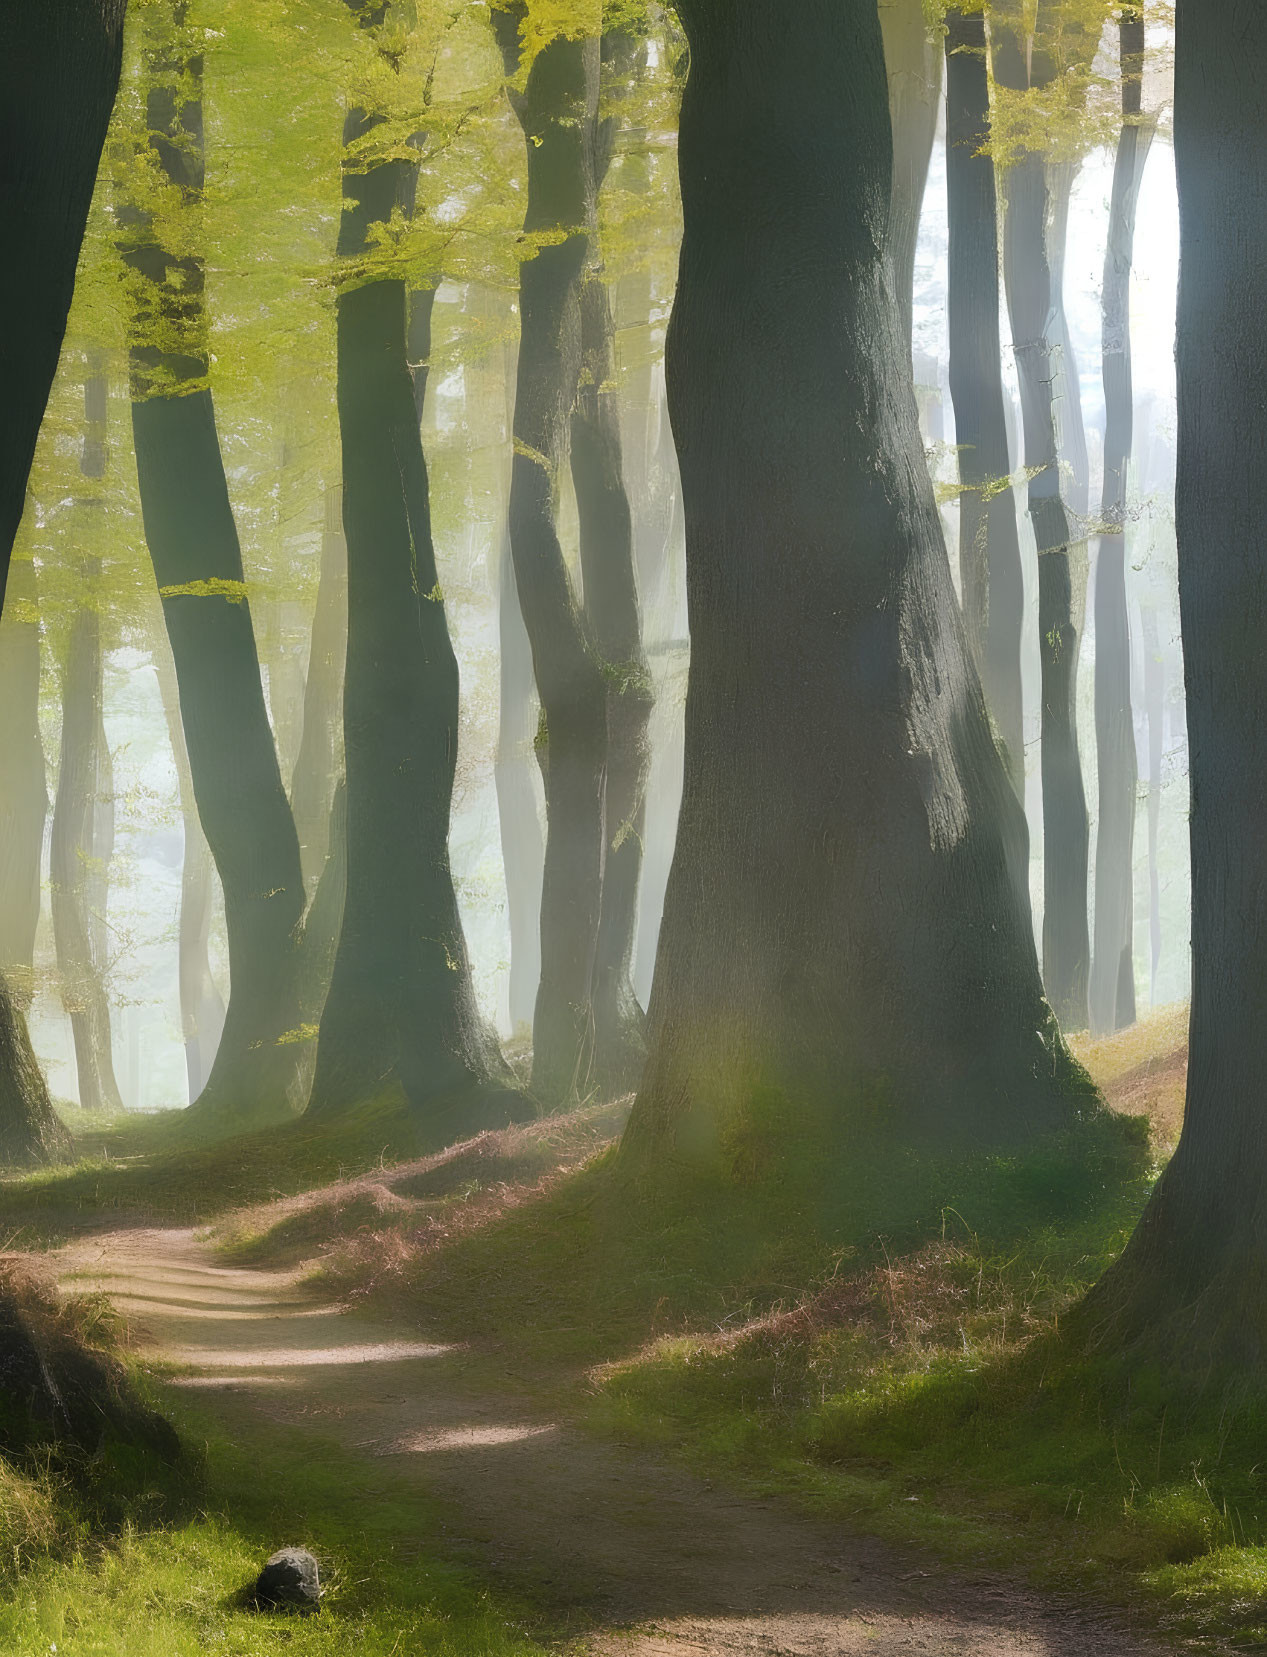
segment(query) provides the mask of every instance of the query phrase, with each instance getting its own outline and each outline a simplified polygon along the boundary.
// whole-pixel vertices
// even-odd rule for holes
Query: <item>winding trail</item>
[[[128,1317],[144,1354],[190,1367],[173,1385],[191,1388],[231,1419],[241,1408],[354,1451],[370,1490],[385,1458],[439,1502],[450,1517],[438,1547],[531,1594],[596,1657],[687,1657],[716,1653],[763,1657],[1153,1657],[1174,1649],[1116,1619],[1035,1595],[997,1577],[954,1578],[927,1559],[713,1486],[642,1451],[594,1439],[536,1410],[491,1356],[429,1342],[358,1314],[319,1304],[299,1283],[300,1273],[225,1268],[190,1230],[131,1230],[79,1241],[60,1251],[60,1270],[76,1286],[104,1289]]]

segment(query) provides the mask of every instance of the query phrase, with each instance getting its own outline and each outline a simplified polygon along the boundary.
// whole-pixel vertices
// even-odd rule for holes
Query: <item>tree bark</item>
[[[530,252],[520,266],[520,336],[509,522],[514,573],[542,710],[536,749],[545,784],[547,821],[540,929],[541,973],[534,1016],[533,1093],[553,1105],[587,1095],[593,1074],[595,1042],[593,999],[606,844],[607,686],[599,653],[572,584],[558,536],[555,497],[559,475],[567,459],[570,422],[578,392],[582,358],[580,298],[590,252],[590,223],[595,195],[591,133],[597,114],[599,41],[556,37],[532,62],[525,91],[514,99],[527,141],[528,199],[524,236]],[[521,6],[492,13],[509,71],[518,69]]]
[[[993,158],[982,151],[989,138],[989,95],[984,14],[951,9],[946,18],[948,248],[948,307],[951,394],[954,405],[960,477],[960,566],[964,613],[969,643],[1013,788],[1023,802],[1025,782],[1021,643],[1024,609],[1023,580],[1007,432],[1001,361],[997,200]],[[1028,906],[1028,844],[1018,882]]]
[[[123,1107],[113,1067],[110,1013],[105,981],[107,871],[113,845],[112,772],[103,719],[104,666],[101,633],[101,559],[91,549],[76,557],[77,593],[62,672],[61,749],[50,848],[51,905],[62,1001],[72,1026],[81,1109],[121,1111]],[[85,426],[80,472],[86,480],[99,483],[106,471],[106,381],[95,372],[85,382]],[[99,495],[83,501],[84,519],[102,510]],[[97,538],[85,523],[83,533],[89,550]]]
[[[691,642],[683,803],[650,1009],[651,1056],[621,1152],[622,1163],[658,1181],[683,1162],[743,1179],[778,1121],[775,1157],[807,1151],[816,1168],[837,1169],[851,1139],[876,1125],[900,1144],[1013,1144],[1070,1120],[1094,1095],[1065,1052],[1042,995],[1029,929],[1009,874],[1009,845],[1020,833],[1020,809],[994,745],[953,595],[940,523],[919,437],[911,367],[891,280],[887,241],[891,164],[884,63],[876,8],[866,0],[809,0],[788,12],[757,0],[680,0],[692,51],[678,149],[686,227],[666,364],[686,509]]]
[[[343,517],[348,563],[348,649],[344,692],[347,834],[346,897],[333,974],[322,1017],[309,1114],[337,1113],[397,1087],[440,1142],[515,1114],[515,1095],[500,1085],[507,1075],[495,1038],[478,1009],[449,863],[448,837],[458,742],[459,684],[432,543],[428,477],[418,424],[425,360],[411,362],[407,344],[406,283],[369,273],[337,296],[338,400],[343,462]],[[392,159],[345,171],[338,252],[346,261],[366,260],[372,226],[413,208],[418,161]],[[345,121],[345,145],[365,136],[380,119],[354,108]],[[415,339],[434,298],[434,288],[413,293]],[[378,12],[359,18],[372,29]]]
[[[1160,644],[1156,612],[1149,604],[1140,607],[1144,653],[1144,691],[1148,736],[1149,769],[1147,798],[1150,941],[1150,1005],[1157,1005],[1157,988],[1162,946],[1159,849],[1165,714],[1165,661]]]
[[[1090,954],[1088,895],[1089,827],[1077,733],[1076,690],[1079,631],[1076,618],[1076,557],[1060,472],[1054,399],[1056,368],[1049,326],[1056,298],[1046,244],[1049,203],[1045,159],[1039,152],[1027,152],[1004,173],[1005,198],[1004,273],[1021,395],[1029,505],[1039,557],[1039,619],[1042,698],[1041,730],[1044,846],[1043,972],[1047,996],[1063,1028],[1075,1030],[1087,1027]],[[1000,19],[993,35],[995,76],[1000,84],[1017,92],[1040,84],[1053,70],[1041,48]]]
[[[1130,536],[1126,512],[1127,479],[1133,441],[1134,403],[1130,332],[1130,286],[1137,198],[1151,138],[1151,127],[1143,121],[1141,99],[1144,47],[1143,10],[1129,7],[1120,20],[1123,124],[1116,157],[1103,288],[1103,374],[1106,404],[1104,475],[1101,516],[1105,529],[1099,541],[1095,588],[1096,659],[1095,692],[1099,809],[1096,850],[1094,949],[1090,985],[1090,1021],[1093,1035],[1105,1035],[1135,1022],[1133,854],[1138,776],[1131,692],[1131,647],[1126,577]]]
[[[227,487],[208,376],[204,268],[201,256],[165,249],[148,212],[125,203],[117,214],[133,306],[130,347],[133,429],[144,527],[175,663],[182,719],[198,813],[224,889],[231,994],[213,1067],[195,1107],[199,1114],[228,1122],[262,1120],[295,1110],[299,1053],[295,945],[304,910],[304,888],[297,835],[282,780],[265,700],[238,536]],[[148,21],[146,109],[151,156],[163,178],[196,211],[204,184],[200,57],[185,35],[185,0],[171,0]]]
[[[332,802],[343,766],[341,713],[347,625],[347,550],[342,525],[341,489],[332,486],[326,492],[321,568],[305,685],[302,734],[291,786],[292,811],[298,835],[306,890],[312,896],[328,859]]]
[[[905,334],[909,344],[913,330],[914,273],[921,213],[935,136],[941,89],[941,52],[925,15],[923,0],[880,0],[879,9],[887,69],[893,145],[893,166],[890,234],[895,285]]]
[[[34,994],[34,948],[41,906],[41,869],[44,831],[48,810],[46,764],[39,724],[41,654],[36,572],[32,562],[25,560],[11,566],[6,607],[0,627],[0,798],[0,968],[21,1011],[28,1011]]]
[[[22,251],[0,260],[0,305],[11,323],[0,342],[0,379],[6,390],[0,402],[0,608],[2,604],[13,542],[23,513],[26,486],[44,410],[57,365],[74,286],[75,271],[103,145],[119,82],[126,0],[60,0],[57,4],[9,6],[0,27],[0,217],[6,248]]]
[[[1267,76],[1267,12],[1254,0],[1179,0],[1176,12],[1174,139],[1180,210],[1181,277],[1177,328],[1178,450],[1176,509],[1180,601],[1190,732],[1193,981],[1186,1108],[1181,1138],[1125,1251],[1093,1292],[1083,1316],[1097,1340],[1167,1369],[1177,1385],[1208,1386],[1230,1370],[1260,1379],[1267,1360],[1267,1135],[1263,1130],[1263,1077],[1267,1061],[1267,840],[1261,832],[1267,807],[1261,752],[1267,709],[1267,657],[1260,637],[1267,596],[1261,529],[1267,510],[1267,431],[1261,418],[1267,348],[1267,129],[1261,119],[1261,89]]]
[[[606,758],[602,889],[593,971],[594,1080],[606,1093],[617,1094],[636,1087],[645,1059],[644,1017],[631,981],[645,830],[646,792],[650,763],[649,730],[655,694],[644,650],[634,550],[633,518],[625,480],[611,300],[601,267],[591,261],[580,291],[581,369],[571,424],[571,470],[578,507],[580,552],[586,616],[606,681]],[[597,224],[599,193],[608,171],[616,136],[615,117],[599,118],[595,110],[591,133],[589,222]],[[616,34],[603,41],[602,54],[622,77],[628,74],[631,56],[625,36]]]
[[[519,603],[508,526],[501,545],[499,587],[499,727],[495,774],[511,943],[509,1005],[511,1029],[531,1028],[541,973],[540,924],[544,852],[532,775],[534,745],[540,723],[531,653]]]
[[[169,653],[162,647],[155,651],[155,664],[177,776],[184,832],[182,874],[178,930],[178,976],[182,1034],[186,1054],[188,1099],[191,1104],[199,1098],[210,1076],[225,1022],[225,1006],[211,970],[208,951],[213,905],[213,860],[198,814],[181,716],[175,670]]]
[[[75,270],[103,143],[118,86],[125,0],[65,0],[65,4],[10,7],[0,28],[0,220],[5,246],[22,252],[0,260],[0,310],[14,322],[0,339],[0,378],[6,389],[0,404],[0,610],[3,605],[13,542],[23,513],[26,486],[40,426],[57,363],[74,286]],[[31,1048],[24,1018],[0,978],[0,1157],[9,1162],[52,1160],[69,1152],[69,1136],[54,1111]]]

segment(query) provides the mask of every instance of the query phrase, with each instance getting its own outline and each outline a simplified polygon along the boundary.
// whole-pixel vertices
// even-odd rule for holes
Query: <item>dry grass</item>
[[[1188,1003],[1179,1003],[1151,1011],[1130,1028],[1093,1042],[1086,1034],[1070,1038],[1069,1044],[1076,1057],[1085,1065],[1112,1108],[1125,1114],[1148,1116],[1154,1148],[1162,1155],[1168,1155],[1177,1143],[1183,1120],[1187,1067]]]
[[[546,1195],[618,1136],[632,1100],[583,1107],[573,1112],[478,1135],[430,1156],[386,1167],[312,1191],[237,1211],[216,1232],[222,1254],[238,1263],[284,1265],[321,1257],[327,1280],[366,1293],[399,1275],[408,1262],[425,1257]]]

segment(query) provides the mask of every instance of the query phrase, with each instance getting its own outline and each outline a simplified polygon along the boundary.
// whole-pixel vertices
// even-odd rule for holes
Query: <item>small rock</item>
[[[254,1596],[258,1603],[269,1606],[314,1610],[320,1603],[321,1591],[317,1561],[311,1553],[301,1548],[289,1547],[278,1550],[268,1558],[256,1582]]]

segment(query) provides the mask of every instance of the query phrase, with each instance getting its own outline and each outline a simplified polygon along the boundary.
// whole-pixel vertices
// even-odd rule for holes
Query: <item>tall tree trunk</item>
[[[590,218],[595,198],[591,131],[597,115],[599,40],[557,37],[532,62],[525,90],[514,99],[527,142],[528,200],[524,236],[530,251],[520,268],[521,343],[518,362],[510,509],[510,537],[516,583],[543,714],[536,746],[545,784],[547,821],[540,932],[542,966],[534,1017],[533,1092],[553,1104],[586,1095],[593,1075],[595,1037],[593,998],[606,843],[607,687],[601,660],[568,573],[556,526],[556,489],[567,458],[569,430],[582,368],[580,297],[590,252]],[[492,13],[510,72],[519,64],[522,5]]]
[[[540,924],[544,852],[532,775],[534,745],[539,725],[531,652],[519,603],[506,518],[507,526],[501,545],[499,587],[499,727],[495,774],[511,943],[509,1009],[512,1028],[531,1027],[541,973]]]
[[[1029,503],[1039,558],[1039,620],[1042,697],[1041,729],[1044,849],[1043,973],[1047,996],[1063,1028],[1075,1030],[1086,1027],[1090,954],[1088,892],[1089,827],[1077,734],[1076,686],[1078,651],[1076,555],[1060,472],[1053,387],[1056,373],[1049,327],[1055,301],[1046,240],[1049,206],[1045,160],[1031,150],[1005,170],[1004,273],[1022,403],[1026,471],[1030,472]],[[1040,85],[1052,69],[1040,47],[1000,21],[993,35],[995,78],[1014,92]]]
[[[1180,604],[1190,727],[1193,981],[1186,1108],[1180,1140],[1124,1253],[1093,1293],[1085,1315],[1102,1342],[1137,1348],[1143,1362],[1166,1364],[1180,1384],[1208,1386],[1225,1366],[1258,1385],[1267,1364],[1267,1140],[1263,1119],[1263,1077],[1267,1069],[1267,856],[1262,735],[1267,716],[1267,656],[1260,637],[1267,596],[1261,529],[1267,514],[1267,438],[1261,414],[1267,363],[1267,128],[1261,118],[1261,90],[1267,79],[1267,11],[1254,0],[1180,0],[1176,9],[1174,140],[1180,211],[1180,284],[1177,328],[1178,456],[1176,507]]]
[[[347,832],[346,900],[329,994],[322,1014],[310,1113],[336,1113],[397,1086],[439,1142],[512,1114],[514,1095],[495,1084],[506,1075],[494,1035],[479,1012],[451,874],[448,841],[458,742],[459,683],[432,543],[427,470],[419,430],[418,376],[426,369],[407,349],[406,283],[371,273],[337,296],[338,400],[343,462],[343,515],[348,565],[348,648],[344,694]],[[418,161],[390,159],[345,169],[338,254],[349,263],[367,260],[373,226],[413,207]],[[366,137],[381,119],[354,108],[345,123],[345,145]],[[435,289],[414,293],[414,339],[432,302]],[[382,12],[359,14],[362,26],[375,28]]]
[[[838,1167],[852,1136],[880,1119],[900,1142],[1014,1143],[1070,1119],[1091,1090],[1065,1053],[1041,991],[1029,928],[1009,875],[1009,845],[1020,833],[1020,809],[994,745],[953,595],[940,522],[919,438],[911,368],[889,271],[887,236],[891,158],[881,33],[871,0],[812,0],[778,11],[763,0],[680,0],[692,51],[678,150],[686,227],[666,364],[685,500],[692,651],[687,705],[685,790],[651,1003],[651,1055],[622,1150],[622,1161],[658,1180],[675,1161],[751,1178],[752,1161],[807,1149],[819,1166]]]
[[[1158,998],[1157,988],[1162,946],[1160,860],[1159,852],[1165,712],[1165,661],[1160,645],[1156,612],[1149,604],[1141,607],[1145,709],[1147,720],[1149,763],[1148,786],[1148,847],[1150,946],[1150,1005],[1156,1006]]]
[[[343,767],[341,714],[347,626],[347,550],[342,525],[342,490],[336,486],[326,489],[321,569],[314,615],[304,697],[302,737],[291,783],[292,811],[299,840],[306,889],[311,897],[326,864],[333,797]]]
[[[984,15],[951,8],[946,19],[948,247],[948,308],[951,393],[954,405],[960,479],[960,571],[967,636],[1014,790],[1023,802],[1025,781],[1021,655],[1024,597],[1015,501],[1007,481],[1011,472],[1002,375],[999,296],[997,200],[993,158],[982,151],[989,137],[989,92]],[[1028,906],[1028,845],[1018,883]]]
[[[134,308],[130,346],[134,437],[144,527],[175,662],[183,724],[198,812],[224,888],[231,993],[215,1061],[196,1108],[201,1115],[229,1121],[257,1121],[295,1109],[299,1062],[295,944],[305,904],[298,842],[268,717],[237,531],[229,498],[208,377],[205,270],[200,256],[166,248],[147,210],[125,203],[117,216]],[[201,58],[186,33],[186,0],[167,0],[148,20],[146,113],[151,157],[163,181],[179,190],[186,208],[196,212],[203,190]]]
[[[92,549],[97,540],[96,526],[86,522],[102,510],[98,494],[84,500],[80,526],[87,548],[76,556],[76,597],[62,673],[61,748],[50,849],[51,905],[63,1005],[72,1025],[81,1108],[121,1112],[122,1103],[113,1067],[110,1015],[104,975],[106,873],[113,844],[113,801],[104,795],[113,778],[103,720],[104,665],[101,632],[101,560]],[[100,373],[90,373],[84,387],[85,423],[80,472],[88,482],[99,483],[106,471],[107,384]]]
[[[619,1093],[637,1085],[645,1057],[644,1019],[631,982],[645,828],[646,792],[650,761],[649,728],[655,696],[644,650],[634,552],[633,518],[625,481],[611,301],[601,267],[591,262],[580,292],[581,368],[571,423],[571,470],[578,507],[580,552],[586,616],[606,681],[606,757],[602,891],[593,970],[594,1079],[605,1092]],[[607,174],[616,136],[615,117],[599,118],[596,110],[591,131],[589,222],[597,223],[599,191]],[[630,73],[632,55],[626,37],[616,34],[603,40],[603,56],[623,79]]]
[[[0,259],[0,313],[16,322],[0,337],[0,497],[0,607],[2,611],[13,542],[23,513],[26,486],[41,422],[57,364],[74,285],[75,270],[101,151],[119,82],[125,0],[66,0],[59,5],[10,6],[0,32],[0,228],[4,245],[22,254]],[[69,1151],[69,1137],[54,1110],[31,1048],[24,1016],[0,978],[0,1159],[6,1162],[49,1161]]]
[[[7,602],[0,626],[0,944],[0,968],[20,1009],[28,1011],[34,994],[34,950],[41,905],[41,869],[44,831],[48,808],[45,756],[39,726],[41,660],[36,571],[32,562],[24,559],[10,568]]]
[[[1094,952],[1090,985],[1091,1033],[1102,1036],[1133,1023],[1136,1015],[1133,949],[1133,855],[1138,775],[1131,691],[1131,648],[1126,577],[1129,533],[1126,512],[1127,479],[1133,441],[1134,407],[1130,329],[1130,286],[1137,198],[1151,138],[1151,127],[1143,122],[1141,96],[1144,48],[1143,9],[1127,8],[1120,21],[1123,124],[1116,157],[1103,288],[1103,372],[1106,406],[1104,477],[1101,516],[1106,528],[1099,541],[1095,588],[1096,657],[1095,691],[1099,808],[1096,851]]]
[[[186,1060],[189,1103],[195,1102],[207,1084],[223,1030],[226,1009],[211,970],[208,950],[213,907],[213,860],[198,814],[182,723],[176,674],[169,652],[162,646],[155,653],[155,664],[177,776],[184,833],[182,874],[178,928],[178,976],[182,1031]]]
[[[893,143],[893,164],[890,239],[895,283],[905,336],[912,341],[914,273],[921,213],[935,136],[941,88],[941,50],[925,14],[923,0],[880,0],[879,7],[887,69]]]

